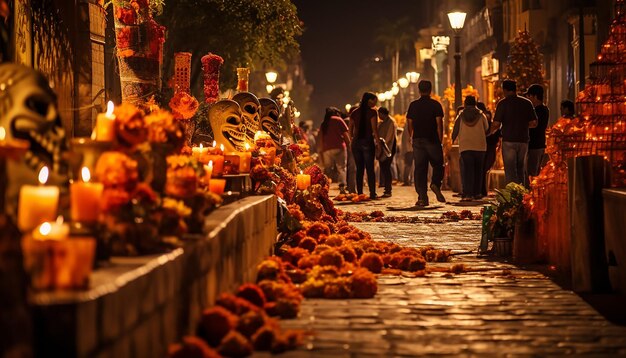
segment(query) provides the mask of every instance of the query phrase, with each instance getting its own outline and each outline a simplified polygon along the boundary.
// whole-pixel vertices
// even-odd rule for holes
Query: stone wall
[[[193,330],[203,308],[213,303],[219,292],[230,292],[243,282],[254,280],[255,268],[260,261],[271,253],[277,234],[276,220],[277,202],[274,196],[257,196],[243,199],[218,209],[207,217],[205,225],[206,236],[187,237],[185,247],[163,255],[128,258],[112,258],[110,267],[96,270],[91,278],[92,284],[88,291],[74,292],[39,293],[32,297],[35,319],[35,339],[36,355],[42,357],[164,357],[168,345]]]

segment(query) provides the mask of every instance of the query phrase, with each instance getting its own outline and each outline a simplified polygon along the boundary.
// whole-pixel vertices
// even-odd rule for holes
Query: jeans
[[[410,185],[413,179],[413,175],[414,169],[413,165],[414,161],[413,152],[409,152],[404,154],[403,181],[404,185]]]
[[[419,138],[415,138],[413,141],[413,151],[415,166],[414,174],[415,188],[418,195],[418,200],[428,202],[427,187],[428,167],[429,163],[433,169],[431,184],[439,187],[440,189],[444,175],[444,163],[442,145],[438,143],[425,139]]]
[[[490,143],[487,144],[487,150],[485,154],[483,169],[483,175],[481,181],[482,182],[481,187],[481,194],[486,197],[488,194],[487,181],[487,177],[489,172],[493,166],[496,160],[496,155],[498,142],[494,144]]]
[[[338,181],[340,188],[345,187],[346,183],[346,172],[347,162],[346,149],[330,149],[322,152],[322,156],[325,170],[328,174],[332,169],[336,168],[338,175]]]
[[[373,139],[369,139],[356,139],[352,145],[352,153],[353,153],[356,165],[356,185],[358,194],[363,194],[363,179],[366,170],[367,172],[367,180],[371,198],[376,196],[376,180],[374,167],[375,153],[375,147]]]
[[[348,155],[347,164],[347,173],[346,177],[347,185],[347,191],[350,193],[356,193],[356,165],[354,156],[350,147],[347,151]]]
[[[384,194],[391,194],[392,190],[392,171],[391,166],[392,166],[395,153],[392,152],[392,156],[381,162],[380,162],[380,168],[382,180],[384,184]]]
[[[527,167],[527,171],[528,175],[533,177],[538,176],[541,169],[541,165],[545,151],[544,147],[539,149],[528,149]]]
[[[468,198],[473,198],[481,195],[481,188],[483,172],[483,166],[485,155],[485,151],[463,151],[461,154],[463,165],[462,187],[463,185],[463,197]]]
[[[513,182],[524,185],[526,181],[526,176],[525,172],[528,149],[528,143],[509,142],[503,141],[502,144],[502,153],[504,165],[506,184]]]

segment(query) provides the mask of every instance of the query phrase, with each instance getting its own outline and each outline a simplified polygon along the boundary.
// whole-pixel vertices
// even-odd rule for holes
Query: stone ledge
[[[277,204],[275,196],[257,196],[243,199],[215,210],[206,218],[205,227],[206,236],[189,236],[184,247],[166,254],[128,258],[114,257],[109,267],[97,270],[91,275],[91,287],[87,291],[36,293],[31,298],[35,319],[36,341],[36,356],[91,357],[142,357],[165,356],[168,344],[193,331],[197,319],[204,308],[213,302],[219,293],[232,291],[240,283],[254,279],[255,266],[271,252],[277,234],[276,221]]]

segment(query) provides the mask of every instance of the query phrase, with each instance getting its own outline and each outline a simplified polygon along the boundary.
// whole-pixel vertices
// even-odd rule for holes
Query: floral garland
[[[204,77],[204,87],[203,87],[205,98],[205,103],[210,104],[215,103],[219,98],[219,74],[220,68],[224,61],[222,57],[211,53],[206,54],[208,55],[203,56],[201,60]]]

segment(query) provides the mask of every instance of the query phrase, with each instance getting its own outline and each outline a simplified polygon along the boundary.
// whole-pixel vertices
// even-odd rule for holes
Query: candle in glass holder
[[[84,167],[81,169],[82,182],[74,182],[70,184],[71,216],[73,221],[90,223],[97,221],[100,213],[100,204],[103,191],[103,183],[90,183],[90,173],[88,168]]]
[[[18,227],[23,232],[29,231],[36,227],[43,222],[48,221],[54,221],[57,216],[57,211],[59,199],[59,188],[55,186],[49,186],[43,185],[47,182],[49,173],[48,168],[44,166],[39,173],[40,186],[26,185],[22,186],[19,193],[18,214]]]
[[[109,101],[107,105],[107,112],[98,114],[96,122],[95,139],[99,141],[114,141],[116,132],[115,127],[116,121],[116,117],[113,113],[114,109],[114,105],[112,101]]]
[[[309,188],[311,184],[311,176],[307,174],[303,174],[302,170],[297,176],[297,189],[301,190],[305,190]]]
[[[226,181],[225,179],[211,179],[209,182],[209,191],[213,193],[218,195],[222,195],[224,192]]]

